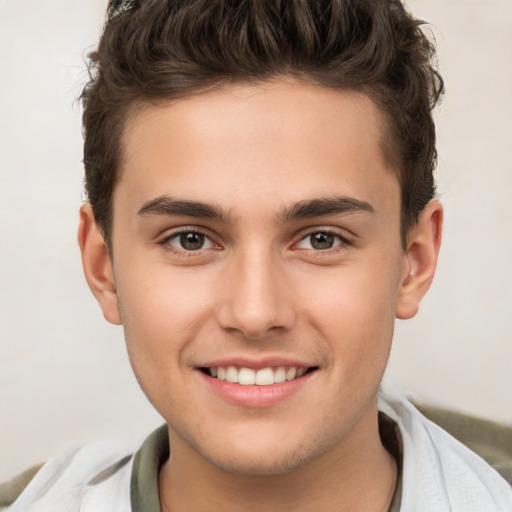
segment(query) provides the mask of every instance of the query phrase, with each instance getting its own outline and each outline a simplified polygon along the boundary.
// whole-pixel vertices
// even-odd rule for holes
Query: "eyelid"
[[[353,243],[350,238],[341,233],[340,234],[340,230],[333,228],[322,228],[321,226],[317,227],[309,228],[307,230],[303,230],[299,235],[299,240],[292,245],[297,247],[300,243],[317,233],[323,233],[331,235],[338,238],[339,242],[331,248],[322,250],[312,248],[310,249],[302,248],[298,247],[299,250],[310,250],[319,253],[328,253],[336,250],[340,248],[352,245]]]
[[[207,250],[215,249],[219,249],[221,248],[220,244],[216,241],[214,236],[208,230],[194,226],[180,226],[179,228],[175,228],[167,231],[157,240],[157,244],[170,251],[178,253],[197,254]],[[174,239],[186,233],[193,233],[201,235],[208,239],[214,247],[203,248],[192,251],[188,251],[184,248],[180,248],[170,244],[170,240]]]
[[[325,233],[337,236],[341,239],[350,242],[350,236],[346,229],[339,228],[333,227],[329,227],[320,225],[318,226],[310,226],[299,231],[296,236],[301,240],[316,233]]]

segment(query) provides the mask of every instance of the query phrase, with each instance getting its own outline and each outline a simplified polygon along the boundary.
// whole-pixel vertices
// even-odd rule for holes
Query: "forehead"
[[[344,195],[365,201],[369,199],[386,201],[385,190],[393,191],[388,197],[395,207],[398,201],[396,173],[387,165],[382,149],[384,122],[380,111],[368,96],[354,91],[341,91],[290,80],[257,84],[237,84],[173,101],[143,105],[127,122],[123,139],[123,159],[120,179],[114,193],[114,209],[117,195],[129,195],[132,201],[144,202],[161,195],[168,195],[220,203],[231,209],[259,202],[260,207],[283,207],[284,203],[331,195]]]

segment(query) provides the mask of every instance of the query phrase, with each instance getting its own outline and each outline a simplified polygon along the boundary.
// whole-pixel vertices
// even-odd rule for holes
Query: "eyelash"
[[[332,236],[338,240],[339,242],[331,248],[321,249],[313,250],[315,249],[304,249],[302,250],[312,251],[316,255],[327,255],[332,254],[344,249],[348,246],[353,246],[353,242],[346,237],[342,235],[337,231],[329,229],[316,228],[305,233],[295,245],[297,245],[311,237],[316,234],[323,234],[327,235]]]
[[[204,237],[208,240],[214,245],[218,247],[218,245],[209,234],[199,229],[195,228],[183,228],[179,230],[171,233],[167,235],[163,238],[161,240],[157,241],[157,245],[161,247],[166,251],[176,254],[180,256],[190,257],[199,254],[203,253],[203,251],[208,249],[187,250],[184,248],[178,249],[170,245],[170,241],[179,237],[186,234],[193,234],[200,235]]]
[[[157,242],[157,245],[161,246],[164,250],[183,257],[192,257],[200,254],[204,255],[204,251],[210,250],[212,248],[202,248],[195,250],[188,250],[184,248],[179,249],[172,246],[170,241],[186,234],[194,234],[203,236],[219,249],[220,247],[208,233],[196,228],[186,228],[186,227],[169,234]],[[323,234],[334,237],[339,242],[332,247],[323,249],[297,248],[297,250],[315,254],[319,256],[324,255],[330,255],[344,249],[348,246],[353,245],[351,241],[337,231],[330,229],[322,229],[317,228],[304,233],[298,241],[292,245],[297,246],[309,238],[316,234]]]

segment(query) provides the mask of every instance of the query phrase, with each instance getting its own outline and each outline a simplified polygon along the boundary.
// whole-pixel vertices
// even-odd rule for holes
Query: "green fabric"
[[[162,425],[147,438],[135,456],[132,472],[131,483],[131,498],[132,512],[161,512],[159,497],[158,482],[159,471],[164,462],[169,458],[169,445],[167,425]]]
[[[422,414],[445,430],[470,449],[476,453],[501,474],[502,477],[512,485],[512,428],[489,421],[443,408],[414,403],[416,407]]]

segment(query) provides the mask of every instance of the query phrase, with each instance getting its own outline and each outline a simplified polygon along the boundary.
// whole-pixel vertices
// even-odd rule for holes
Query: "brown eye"
[[[206,235],[200,232],[192,231],[183,231],[183,232],[172,235],[168,237],[161,242],[162,245],[171,246],[175,251],[182,252],[190,252],[209,249],[213,249],[217,248],[216,244]]]
[[[331,249],[343,244],[349,243],[340,235],[326,231],[319,231],[311,233],[303,238],[298,244],[298,248],[303,249],[307,249],[317,251],[323,251]]]
[[[311,247],[317,250],[324,250],[332,248],[335,244],[336,240],[334,239],[336,238],[333,234],[324,232],[318,232],[310,235],[310,241]]]
[[[199,250],[204,247],[205,240],[205,236],[200,233],[190,232],[181,234],[179,239],[181,247],[186,250],[190,251],[194,251]]]

